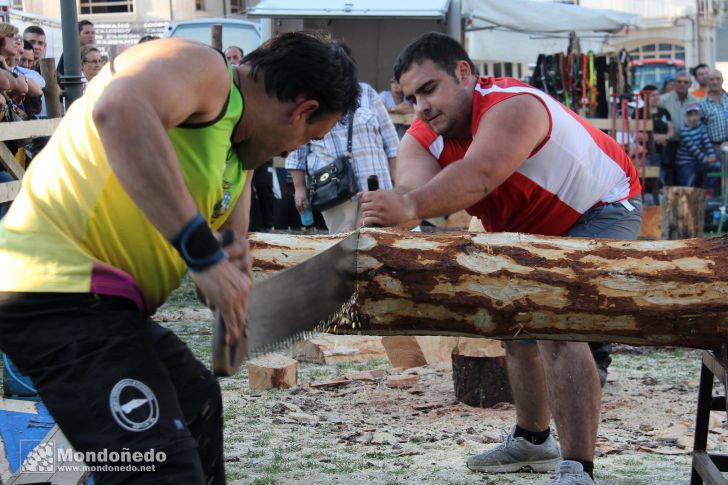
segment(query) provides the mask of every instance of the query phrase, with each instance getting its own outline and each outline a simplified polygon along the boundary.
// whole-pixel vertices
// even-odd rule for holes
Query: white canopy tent
[[[468,30],[491,29],[498,28],[516,32],[531,33],[561,33],[574,31],[581,32],[604,32],[615,33],[626,27],[644,28],[638,14],[612,10],[590,8],[558,3],[529,0],[492,1],[484,0],[462,0],[462,15],[469,22]]]
[[[638,14],[627,12],[589,8],[546,1],[522,0],[495,1],[483,0],[463,0],[462,12],[466,25],[466,42],[469,54],[473,59],[502,62],[530,63],[535,61],[538,53],[550,53],[567,50],[568,44],[567,32],[575,32],[579,35],[582,50],[603,51],[611,33],[616,33],[626,28],[634,27],[640,29],[644,27]]]
[[[304,2],[297,0],[262,0],[248,10],[248,15],[252,17],[284,17],[307,18],[311,17],[326,18],[377,18],[381,19],[394,18],[407,18],[414,19],[437,18],[444,19],[448,10],[450,0],[419,0],[415,8],[407,0],[311,0]]]

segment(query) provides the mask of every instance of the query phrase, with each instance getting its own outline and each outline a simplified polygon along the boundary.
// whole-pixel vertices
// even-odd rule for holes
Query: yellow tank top
[[[94,106],[112,79],[111,67],[107,65],[87,87],[85,95],[72,105],[44,150],[35,158],[23,180],[21,191],[7,214],[0,222],[0,292],[31,292],[94,293],[126,297],[134,301],[142,312],[151,314],[179,284],[187,267],[175,250],[149,221],[127,194],[110,167],[92,117]],[[213,229],[220,229],[241,194],[247,174],[232,148],[231,137],[243,114],[243,97],[233,81],[233,69],[228,67],[232,87],[226,104],[217,120],[199,125],[183,125],[167,131],[178,156],[186,183],[198,208]]]

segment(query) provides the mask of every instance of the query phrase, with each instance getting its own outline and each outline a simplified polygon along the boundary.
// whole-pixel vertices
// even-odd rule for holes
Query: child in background
[[[686,124],[681,128],[680,143],[676,158],[677,186],[688,186],[703,187],[705,175],[708,171],[720,170],[720,165],[717,161],[717,155],[709,137],[705,126],[701,122],[701,111],[698,103],[689,103],[685,109],[686,115]]]

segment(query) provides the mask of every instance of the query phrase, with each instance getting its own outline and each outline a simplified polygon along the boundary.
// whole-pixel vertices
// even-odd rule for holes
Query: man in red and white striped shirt
[[[417,118],[400,143],[396,179],[398,184],[394,191],[362,192],[363,224],[397,225],[416,220],[450,214],[462,209],[479,218],[487,231],[504,231],[559,236],[636,239],[641,222],[640,183],[635,169],[626,153],[616,142],[546,94],[514,79],[476,77],[472,63],[461,45],[447,35],[432,33],[419,37],[400,54],[394,71],[407,99],[415,104]],[[586,342],[518,341],[506,343],[509,376],[516,406],[516,426],[500,448],[468,459],[470,469],[491,473],[525,470],[548,472],[559,466],[555,483],[592,484],[594,447],[598,425],[601,393],[596,365]],[[562,454],[551,436],[549,425],[552,413],[559,433]]]

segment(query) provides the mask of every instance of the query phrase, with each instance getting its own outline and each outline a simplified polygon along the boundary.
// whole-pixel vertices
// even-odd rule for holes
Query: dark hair
[[[35,25],[30,25],[24,30],[23,35],[27,34],[46,35],[44,30],[39,26]]]
[[[352,60],[336,42],[322,33],[291,32],[282,34],[269,40],[244,58],[243,63],[250,66],[250,76],[254,81],[262,73],[266,92],[281,101],[293,101],[302,96],[319,102],[319,107],[309,119],[310,123],[326,115],[353,112],[357,108],[360,89],[356,77],[356,67]]]
[[[645,85],[642,89],[642,91],[649,92],[656,91],[659,89],[654,85]]]
[[[697,72],[698,69],[705,68],[710,69],[710,68],[707,64],[703,63],[701,63],[697,65],[690,69],[690,74],[693,74],[691,75],[696,76]]]
[[[422,35],[416,39],[403,50],[399,55],[394,65],[394,77],[399,81],[402,74],[410,68],[413,63],[419,64],[427,60],[433,61],[438,67],[452,76],[456,77],[454,72],[457,62],[462,60],[468,63],[472,72],[475,73],[475,67],[462,45],[454,39],[444,34],[435,32],[431,32]]]
[[[78,22],[78,29],[79,33],[82,31],[85,26],[89,25],[93,27],[94,25],[93,23],[88,20],[82,20]]]
[[[234,49],[238,50],[239,53],[242,58],[244,56],[244,52],[242,48],[239,47],[234,45],[231,45],[227,47],[224,52],[225,52],[230,49]]]
[[[138,42],[139,43],[149,42],[150,41],[159,39],[159,37],[154,35],[145,35],[141,37]]]
[[[23,40],[24,50],[32,50],[33,48],[32,44],[29,41]]]

